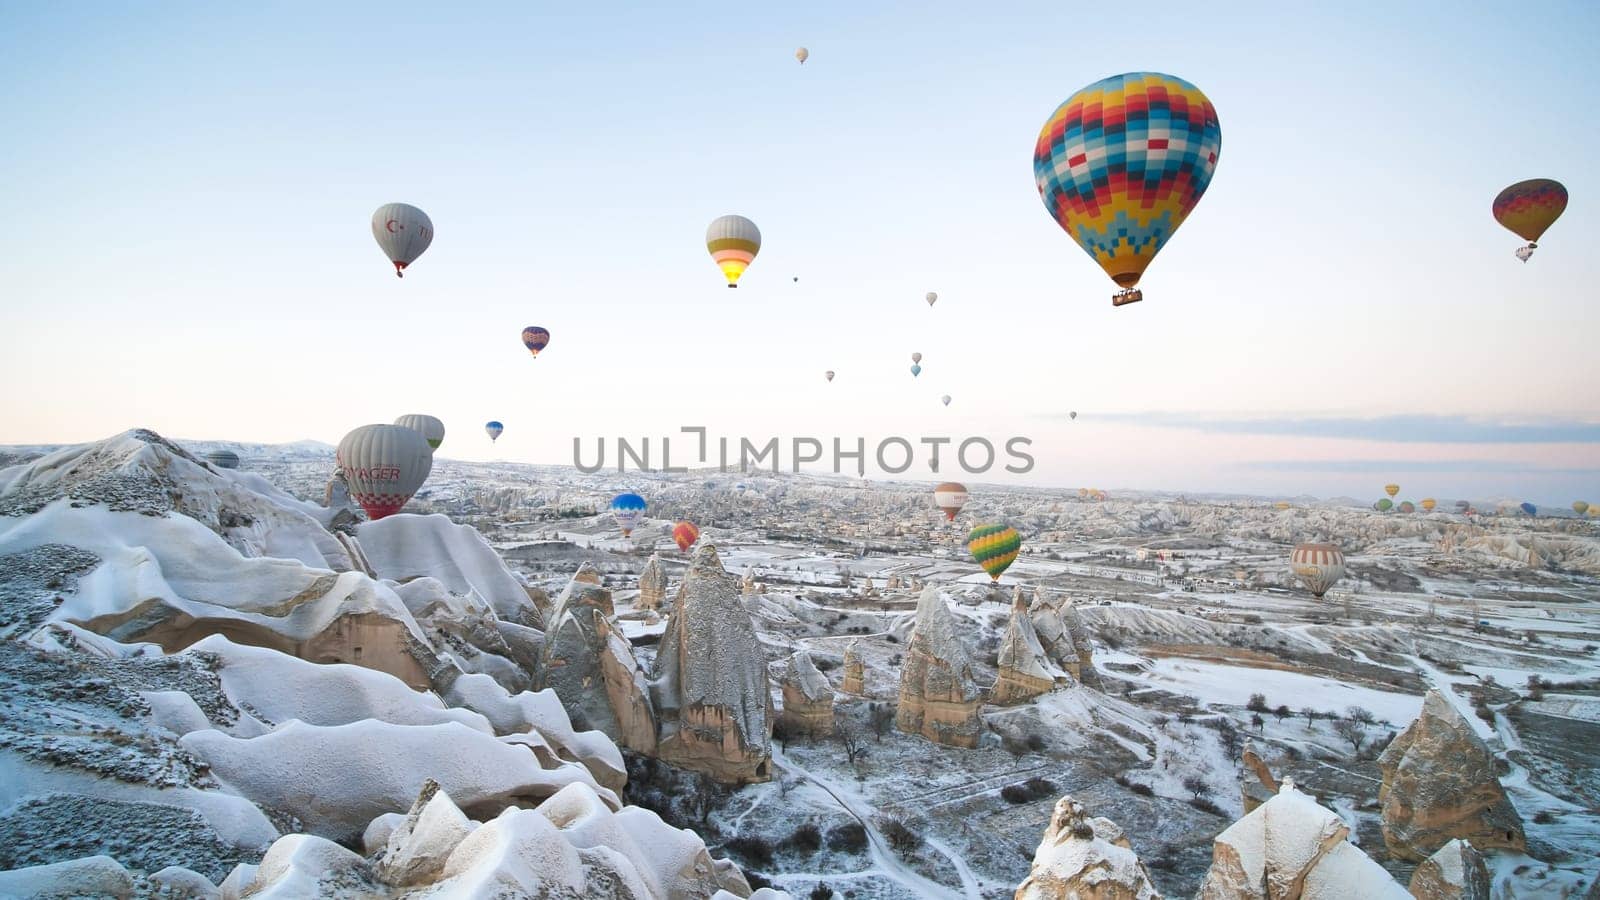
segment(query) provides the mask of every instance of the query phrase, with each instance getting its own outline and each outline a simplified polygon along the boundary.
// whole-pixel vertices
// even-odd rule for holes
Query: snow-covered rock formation
[[[953,746],[976,748],[982,729],[980,711],[985,697],[974,679],[971,655],[954,618],[937,586],[930,585],[922,593],[917,610],[914,628],[901,670],[896,726],[902,732],[921,735],[929,740]]]
[[[668,583],[667,577],[661,563],[659,553],[654,553],[650,558],[640,575],[638,585],[638,596],[634,607],[640,610],[658,610],[664,602]]]
[[[1295,788],[1291,779],[1286,778],[1278,794],[1223,831],[1214,839],[1213,860],[1196,900],[1336,900],[1357,897],[1373,900],[1410,898],[1410,894],[1375,862],[1348,840],[1349,827],[1338,815]]]
[[[1092,643],[1089,632],[1071,599],[1063,594],[1053,598],[1046,596],[1036,589],[1030,609],[1033,627],[1041,645],[1055,664],[1075,680],[1093,685],[1097,683],[1092,660]]]
[[[864,694],[865,668],[859,641],[852,641],[847,646],[843,655],[843,672],[840,690],[845,693],[855,695]]]
[[[555,602],[544,643],[538,685],[555,690],[572,718],[599,730],[630,749],[649,754],[656,752],[656,721],[649,699],[646,680],[626,640],[612,628],[613,605],[610,592],[599,585],[599,576],[590,564],[585,563]]]
[[[1419,900],[1490,900],[1492,884],[1484,859],[1469,843],[1460,839],[1453,839],[1417,867],[1409,883],[1409,892]]]
[[[769,780],[771,716],[767,668],[751,617],[741,602],[738,582],[724,570],[714,545],[704,543],[696,553],[676,595],[654,665],[650,689],[659,729],[658,755],[663,761],[708,774],[724,783],[744,783]]]
[[[1028,607],[1019,587],[1015,593],[1009,622],[1001,641],[997,659],[998,677],[990,693],[991,702],[1001,705],[1021,703],[1069,683],[1071,679],[1048,658],[1034,629]]]
[[[793,732],[822,737],[832,735],[834,728],[834,692],[827,679],[816,667],[808,651],[802,649],[794,652],[785,662],[780,680],[783,702],[780,720]]]
[[[1108,819],[1089,816],[1084,807],[1070,796],[1064,796],[1056,804],[1048,827],[1034,857],[1028,877],[1016,891],[1014,900],[1160,900],[1161,895],[1152,885],[1148,873],[1133,851],[1122,829]]]
[[[1390,854],[1402,859],[1422,860],[1454,838],[1466,839],[1480,849],[1501,848],[1520,850],[1526,848],[1522,822],[1497,778],[1494,755],[1457,708],[1436,690],[1428,692],[1419,715],[1385,750],[1378,760],[1383,779],[1379,792],[1384,839]]]

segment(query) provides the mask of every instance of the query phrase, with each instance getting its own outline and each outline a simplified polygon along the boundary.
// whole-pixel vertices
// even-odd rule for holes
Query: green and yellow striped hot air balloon
[[[968,548],[974,559],[990,576],[997,584],[1002,573],[1015,561],[1021,546],[1021,538],[1014,528],[1000,524],[985,524],[972,528],[967,539]]]

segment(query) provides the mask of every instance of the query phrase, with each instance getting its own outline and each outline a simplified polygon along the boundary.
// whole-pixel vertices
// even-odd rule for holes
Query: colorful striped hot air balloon
[[[237,469],[240,465],[240,458],[235,452],[223,449],[212,451],[206,454],[206,460],[214,466],[227,469]]]
[[[1493,201],[1492,210],[1496,222],[1529,242],[1515,253],[1523,262],[1527,261],[1541,236],[1560,216],[1567,206],[1568,194],[1563,185],[1551,179],[1533,179],[1514,184],[1501,191]]]
[[[539,326],[527,326],[522,331],[522,342],[535,359],[549,343],[551,336],[549,331]]]
[[[342,439],[336,451],[336,464],[344,475],[351,497],[359,503],[373,521],[398,512],[425,481],[431,470],[433,452],[419,432],[403,426],[375,424],[356,428]]]
[[[436,450],[440,446],[445,435],[445,427],[443,422],[434,416],[422,414],[409,414],[398,417],[393,424],[413,429],[423,436],[430,448]]]
[[[486,423],[485,430],[492,442],[496,441],[504,429],[503,423],[493,420]]]
[[[934,490],[934,500],[936,507],[943,511],[949,521],[953,521],[962,508],[967,504],[970,496],[964,485],[956,482],[945,482],[938,485]]]
[[[610,505],[610,509],[625,538],[631,536],[631,531],[643,520],[647,506],[646,500],[636,493],[622,493],[614,497]]]
[[[1116,307],[1142,298],[1135,288],[1148,265],[1194,209],[1212,179],[1220,153],[1220,127],[1215,107],[1196,86],[1173,76],[1148,71],[1109,76],[1074,93],[1049,116],[1039,134],[1034,151],[1034,173],[1043,204],[1062,229],[1088,253],[1122,290],[1112,297]]]
[[[1011,527],[999,524],[978,525],[970,531],[967,540],[968,548],[974,559],[991,578],[997,584],[1001,575],[1015,560],[1020,551],[1021,543],[1020,535]]]
[[[1345,574],[1345,560],[1341,550],[1336,545],[1325,543],[1301,543],[1294,548],[1291,558],[1291,568],[1310,592],[1319,600]]]
[[[1385,493],[1391,498],[1394,498],[1398,493],[1401,487],[1397,484],[1392,483],[1385,485],[1384,489]]]
[[[403,271],[421,255],[431,244],[434,232],[431,220],[422,210],[404,203],[390,203],[379,207],[372,216],[371,225],[373,236],[386,256],[393,263],[397,277],[403,277]]]
[[[1432,498],[1425,498],[1420,503],[1420,505],[1424,511],[1432,512],[1436,505],[1436,500]]]
[[[1387,498],[1383,498],[1375,503],[1374,508],[1382,512],[1386,512],[1393,508],[1393,503],[1391,499]]]
[[[680,551],[685,552],[696,542],[700,534],[698,527],[691,522],[685,520],[677,523],[672,530],[673,538]]]
[[[1416,510],[1414,504],[1410,501],[1404,501],[1400,503],[1398,508],[1401,513],[1412,513]]]
[[[730,288],[736,288],[739,279],[758,253],[761,246],[761,234],[755,223],[745,217],[736,215],[725,215],[713,221],[706,231],[706,248],[723,273]]]

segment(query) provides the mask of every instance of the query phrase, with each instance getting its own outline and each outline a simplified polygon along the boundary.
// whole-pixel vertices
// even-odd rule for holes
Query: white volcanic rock
[[[920,598],[912,634],[901,671],[896,725],[900,731],[952,746],[975,748],[982,730],[980,712],[984,697],[974,678],[972,658],[954,617],[936,586],[928,586]]]
[[[429,778],[404,818],[388,837],[376,867],[379,880],[392,885],[414,886],[431,883],[441,872],[450,853],[472,830],[474,825],[439,788],[438,783]],[[372,833],[370,823],[366,833]]]
[[[216,900],[221,896],[219,888],[203,875],[181,866],[170,866],[149,875],[149,881],[163,892],[162,896],[182,900]]]
[[[1338,815],[1297,790],[1290,779],[1285,779],[1278,794],[1224,830],[1214,841],[1213,862],[1196,900],[1334,900],[1351,897],[1399,900],[1410,896],[1384,869],[1347,841],[1350,829]]]
[[[865,681],[865,665],[861,653],[861,646],[859,641],[852,640],[847,646],[843,656],[843,674],[840,690],[846,693],[859,695],[864,693]]]
[[[298,900],[302,898],[335,896],[340,889],[371,889],[370,870],[363,858],[331,841],[313,834],[289,834],[275,841],[254,871],[253,877],[241,892],[241,896],[257,900]]]
[[[1417,718],[1389,744],[1377,761],[1384,780],[1379,791],[1384,839],[1391,855],[1404,859],[1421,860],[1455,838],[1464,838],[1480,848],[1525,849],[1522,821],[1497,778],[1494,755],[1455,706],[1436,690],[1428,693]]]
[[[357,533],[363,553],[380,578],[401,582],[421,577],[437,579],[453,594],[475,597],[487,602],[498,617],[509,622],[538,626],[538,615],[521,581],[515,576],[475,528],[453,523],[443,515],[398,514],[360,524]]]
[[[1014,596],[1012,612],[1000,644],[997,660],[998,678],[991,692],[991,702],[1003,705],[1022,702],[1071,682],[1071,677],[1055,665],[1047,656],[1034,629],[1027,605],[1019,586]]]
[[[554,747],[560,758],[579,761],[588,767],[598,783],[619,792],[627,779],[624,760],[616,745],[601,732],[591,730],[579,731],[573,727],[560,699],[550,690],[510,694],[491,678],[481,675],[464,675],[454,680],[445,698],[454,705],[475,711],[487,717],[497,735],[513,735],[535,731]]]
[[[1064,796],[1057,803],[1048,827],[1035,855],[1028,877],[1015,892],[1015,900],[1161,900],[1161,895],[1152,885],[1148,873],[1133,851],[1121,829],[1107,819],[1089,816],[1082,805],[1069,796]]]
[[[1453,839],[1417,867],[1409,884],[1409,892],[1419,900],[1490,900],[1492,884],[1484,859],[1469,843],[1460,839]]]
[[[705,544],[697,551],[674,600],[668,624],[660,642],[652,674],[651,695],[660,730],[659,755],[665,762],[707,773],[719,781],[735,783],[764,781],[770,778],[770,694],[766,663],[750,616],[741,603],[737,581],[724,570],[714,545]]]
[[[108,856],[99,855],[67,861],[0,872],[0,897],[29,898],[62,898],[104,897],[131,898],[135,890],[132,878],[120,864]]]
[[[635,607],[642,610],[658,610],[665,600],[668,583],[666,574],[662,566],[659,553],[653,553],[639,577],[639,592]]]
[[[615,632],[610,618],[614,609],[611,593],[598,584],[598,574],[585,563],[557,600],[551,612],[536,684],[557,693],[571,718],[602,732],[630,749],[653,755],[657,748],[655,715],[650,703],[646,681],[627,640]]]
[[[805,734],[826,736],[832,734],[834,727],[834,692],[826,677],[816,667],[808,651],[796,650],[786,661],[780,679],[783,701],[781,720],[794,730]]]

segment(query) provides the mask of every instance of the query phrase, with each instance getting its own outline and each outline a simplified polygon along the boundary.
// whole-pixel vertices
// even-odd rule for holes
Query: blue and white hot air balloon
[[[622,493],[613,498],[610,508],[625,537],[631,536],[631,531],[643,520],[647,506],[646,502],[640,495],[633,493]]]
[[[504,429],[503,423],[493,420],[486,423],[485,430],[492,442],[497,440]]]

